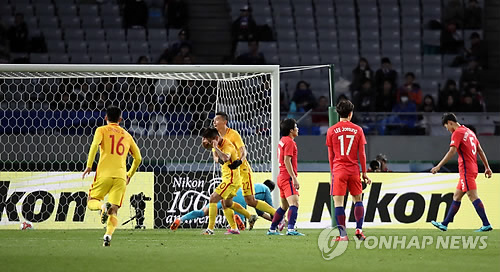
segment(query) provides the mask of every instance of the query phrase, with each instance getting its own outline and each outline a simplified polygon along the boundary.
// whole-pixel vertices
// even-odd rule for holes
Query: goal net
[[[229,127],[239,131],[249,151],[248,158],[256,177],[254,183],[276,178],[276,147],[279,136],[279,66],[200,66],[184,65],[180,66],[112,65],[0,65],[0,229],[18,227],[22,221],[32,221],[36,228],[97,228],[101,226],[97,215],[86,209],[88,193],[93,177],[81,179],[95,128],[104,124],[105,107],[115,105],[122,109],[122,125],[135,138],[144,160],[128,187],[118,216],[120,224],[132,219],[123,227],[128,228],[144,225],[149,228],[164,228],[169,226],[175,218],[193,210],[202,209],[220,180],[210,152],[201,147],[200,130],[211,125],[216,111],[225,111],[229,116]],[[184,223],[183,227],[207,227],[207,216]],[[220,214],[217,220],[220,228],[224,218]]]

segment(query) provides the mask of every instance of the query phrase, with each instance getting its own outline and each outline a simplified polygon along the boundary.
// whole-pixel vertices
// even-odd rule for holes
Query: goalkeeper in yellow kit
[[[117,215],[117,211],[121,206],[127,186],[142,160],[140,152],[133,138],[126,130],[119,126],[121,119],[121,110],[114,106],[109,106],[106,111],[105,120],[107,124],[96,129],[92,144],[88,156],[87,167],[83,173],[82,178],[83,178],[92,171],[92,167],[98,148],[100,153],[100,158],[98,163],[94,180],[89,190],[88,208],[91,210],[101,210],[101,223],[107,224],[106,233],[103,238],[103,246],[110,246],[111,237],[118,224]],[[134,159],[131,167],[127,173],[126,168],[126,160],[129,152]],[[104,204],[100,202],[108,195],[108,202]]]

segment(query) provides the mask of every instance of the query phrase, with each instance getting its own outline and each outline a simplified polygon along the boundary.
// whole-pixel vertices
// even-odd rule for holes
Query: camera
[[[130,219],[136,219],[136,224],[135,229],[145,229],[144,222],[145,218],[144,216],[146,205],[146,201],[151,201],[152,199],[151,197],[147,197],[143,192],[141,192],[138,194],[131,195],[130,200],[130,204],[135,210],[136,215]]]
[[[380,171],[381,165],[381,163],[377,160],[372,160],[369,165],[370,168],[372,172],[376,172]]]

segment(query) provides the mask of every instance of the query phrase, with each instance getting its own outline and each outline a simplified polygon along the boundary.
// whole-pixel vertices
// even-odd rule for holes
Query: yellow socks
[[[239,203],[233,202],[233,206],[232,204],[231,209],[241,214],[247,218],[248,220],[251,216],[251,215],[246,209],[242,207]]]
[[[112,235],[116,228],[118,224],[117,216],[113,214],[112,214],[110,215],[109,216],[107,222],[106,235],[108,235],[112,236]]]
[[[232,209],[231,208],[227,208],[223,210],[224,214],[225,217],[229,224],[231,229],[236,230],[237,228],[236,224],[233,217],[234,217],[234,213]]]
[[[214,230],[217,213],[217,203],[209,203],[209,218],[208,229],[213,230]]]
[[[273,217],[276,211],[276,210],[266,202],[259,200],[257,200],[257,204],[255,208],[258,210],[265,212],[271,215]]]
[[[99,200],[95,199],[90,199],[92,200],[88,201],[88,205],[87,205],[89,209],[93,211],[100,210],[101,210],[102,204]]]

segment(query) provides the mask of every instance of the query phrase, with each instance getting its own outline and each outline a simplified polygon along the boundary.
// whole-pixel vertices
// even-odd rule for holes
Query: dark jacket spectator
[[[480,103],[475,99],[473,97],[470,93],[466,93],[463,98],[463,100],[460,106],[460,111],[465,112],[481,112],[482,110]]]
[[[448,95],[446,99],[446,105],[443,107],[445,108],[439,109],[443,112],[453,112],[460,111],[458,105],[458,100],[455,99],[453,95]]]
[[[171,45],[168,49],[168,55],[169,53],[171,58],[172,58],[176,56],[179,52],[181,48],[182,45],[187,44],[190,48],[192,47],[192,43],[189,40],[188,32],[186,30],[182,29],[181,29],[178,34],[178,40]]]
[[[488,51],[484,43],[481,41],[480,36],[477,32],[475,32],[470,35],[471,44],[471,48],[467,50],[467,56],[469,60],[476,59],[478,62],[481,67],[486,67],[487,65],[488,55]]]
[[[462,0],[448,0],[447,4],[444,9],[443,20],[444,22],[448,22],[452,21],[457,22],[463,22],[464,16],[464,11],[463,7]]]
[[[441,48],[441,52],[447,54],[458,54],[463,47],[463,43],[464,44],[462,35],[457,30],[457,25],[455,22],[451,22],[446,25],[446,28],[442,31],[440,40]]]
[[[387,80],[389,80],[392,86],[396,86],[397,84],[398,73],[393,69],[392,70],[392,65],[390,59],[388,58],[382,58],[381,63],[381,68],[376,71],[375,78],[375,86],[378,90],[379,89],[383,88],[384,82]]]
[[[390,80],[386,79],[383,84],[383,87],[378,89],[377,93],[376,102],[376,111],[379,112],[391,112],[393,108],[395,101],[395,89]]]
[[[137,27],[141,27],[146,28],[149,14],[148,13],[148,9],[147,5],[144,0],[126,0],[124,6],[124,19],[125,27],[128,28]]]
[[[465,101],[465,99],[469,94],[472,98],[472,105],[473,103],[475,109],[480,112],[485,111],[486,111],[486,104],[483,96],[476,85],[469,85],[467,89],[462,96],[465,98],[461,101],[462,105]]]
[[[167,16],[168,23],[167,24],[169,28],[177,28],[177,29],[185,27],[187,23],[188,15],[187,6],[184,0],[166,0],[165,3],[165,13]]]
[[[21,13],[17,13],[15,17],[15,21],[13,25],[9,28],[10,50],[13,52],[27,52],[28,48],[28,28],[26,23],[24,20],[24,15]]]
[[[398,101],[398,102],[394,107],[392,111],[395,112],[399,113],[416,112],[417,108],[416,104],[412,101],[409,98],[406,94],[403,94]],[[412,128],[414,128],[416,123],[417,117],[416,115],[400,115],[398,119],[403,125],[403,127]]]
[[[475,60],[471,60],[468,64],[467,68],[464,69],[461,75],[460,80],[460,86],[462,90],[466,89],[469,85],[474,85],[481,86],[481,70],[482,70],[479,66],[477,61]]]
[[[370,80],[369,79],[365,79],[361,86],[360,90],[354,92],[353,101],[353,103],[358,112],[371,112],[375,110],[376,108],[376,93],[374,89],[372,88],[372,84]]]
[[[233,40],[239,41],[243,41],[250,40],[255,38],[257,25],[251,14],[251,9],[246,5],[240,9],[241,12],[239,17],[233,22],[232,26],[232,30]]]
[[[426,95],[423,100],[423,104],[420,106],[419,111],[426,112],[435,112],[436,110],[436,106],[434,100],[434,98],[430,95]]]
[[[264,56],[263,53],[259,52],[259,45],[258,41],[253,40],[248,42],[248,47],[249,51],[238,56],[236,60],[237,64],[254,65],[262,65],[266,64],[266,61]]]
[[[192,53],[191,52],[191,46],[187,43],[183,43],[180,48],[180,50],[173,60],[173,63],[178,64],[191,64],[195,62],[195,59]]]
[[[419,84],[414,82],[415,80],[415,75],[410,72],[405,74],[405,84],[398,89],[396,96],[396,100],[399,101],[401,96],[404,94],[406,94],[412,102],[413,101],[417,106],[421,104],[422,104],[423,95]]]
[[[323,125],[328,126],[329,124],[328,108],[329,106],[328,100],[325,96],[321,96],[320,98],[319,96],[318,102],[316,106],[313,110],[313,113],[311,117],[312,118],[312,122],[317,125]]]
[[[364,81],[367,79],[371,81],[373,80],[373,71],[372,71],[368,62],[365,58],[360,58],[358,65],[352,72],[352,82],[350,86],[350,90],[352,91],[359,90]]]
[[[467,29],[480,29],[482,25],[482,9],[479,5],[478,1],[476,0],[469,0],[468,6],[465,8],[464,21],[464,27]]]
[[[296,86],[296,89],[293,96],[292,101],[296,104],[296,108],[298,112],[307,111],[314,108],[316,103],[316,101],[309,84],[307,82],[303,81],[299,81]]]
[[[458,101],[459,99],[460,93],[457,87],[457,85],[455,81],[451,79],[448,79],[444,87],[440,90],[438,98],[438,109],[441,111],[447,111],[445,110],[448,106],[448,96],[452,96],[454,101]]]

